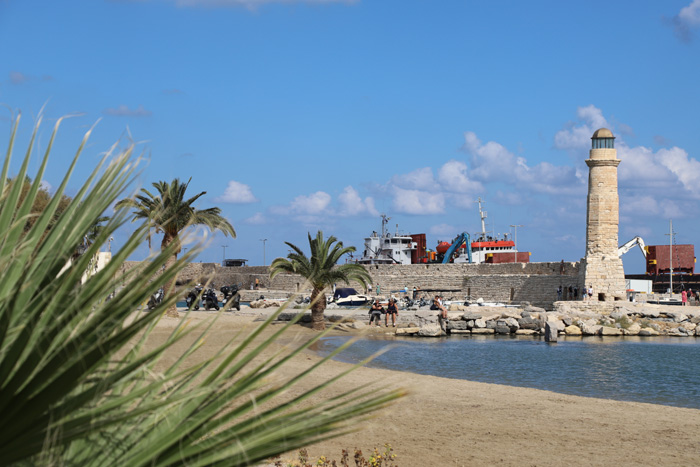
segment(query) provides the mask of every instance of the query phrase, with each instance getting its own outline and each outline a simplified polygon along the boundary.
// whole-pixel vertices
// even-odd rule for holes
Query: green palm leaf
[[[162,251],[118,279],[122,264],[142,244],[153,228],[169,229],[171,218],[179,225],[197,222],[221,228],[217,210],[204,210],[200,217],[190,205],[202,194],[185,199],[186,183],[156,184],[160,196],[152,197],[144,190],[138,199],[144,208],[142,221],[109,263],[80,286],[81,277],[102,244],[129,220],[130,200],[106,220],[104,214],[135,178],[130,147],[118,154],[108,154],[59,217],[55,215],[58,203],[87,139],[87,134],[53,199],[27,232],[23,232],[30,195],[19,203],[20,184],[0,184],[0,267],[4,272],[0,287],[0,465],[158,466],[163,465],[251,465],[265,458],[352,430],[351,423],[398,398],[401,392],[355,388],[328,400],[319,399],[318,393],[342,376],[308,385],[309,376],[323,361],[286,380],[270,384],[272,374],[323,336],[319,335],[290,352],[266,357],[270,345],[295,323],[267,334],[267,326],[284,310],[283,306],[250,335],[233,336],[228,344],[196,365],[187,358],[198,352],[214,324],[186,329],[182,321],[163,343],[152,345],[152,333],[163,311],[174,305],[177,295],[171,294],[154,313],[134,312],[152,294],[151,278],[160,273],[159,280],[172,281],[201,246],[195,245],[180,259],[178,241],[163,246]],[[86,253],[65,267],[81,240],[98,223],[103,223]],[[307,266],[321,271],[339,258],[341,247],[318,245],[328,256]],[[191,345],[170,364],[161,358],[172,350],[173,344],[188,336],[195,337]],[[3,171],[6,176],[15,140],[18,119],[13,126]],[[166,206],[175,197],[183,210],[179,215]],[[303,385],[296,398],[283,398],[290,388]],[[26,174],[33,138],[18,177]],[[45,152],[39,172],[44,171],[50,151]],[[336,277],[328,270],[318,277]],[[110,301],[105,298],[115,290],[119,290]]]

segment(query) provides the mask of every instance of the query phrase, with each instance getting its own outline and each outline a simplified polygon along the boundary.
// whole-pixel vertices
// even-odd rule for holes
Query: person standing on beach
[[[412,299],[415,301],[417,299],[418,289],[415,285],[413,288]]]
[[[686,291],[684,289],[681,294],[682,302],[682,306],[687,306],[688,296]]]
[[[593,289],[592,284],[590,284],[588,290],[588,299],[589,301],[592,300],[593,293]]]
[[[389,314],[391,315],[392,321],[392,326],[396,328],[396,320],[398,316],[398,309],[396,303],[396,299],[392,297],[389,301],[386,311],[385,320],[385,326],[388,327]]]
[[[380,293],[380,286],[378,283],[376,286],[376,294],[379,295]]]
[[[557,290],[557,301],[561,301],[562,297],[562,286],[560,285]]]

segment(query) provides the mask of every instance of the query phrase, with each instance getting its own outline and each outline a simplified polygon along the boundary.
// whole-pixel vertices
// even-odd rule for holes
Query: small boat
[[[333,295],[333,301],[339,306],[349,306],[354,307],[368,305],[372,299],[368,296],[363,294],[359,294],[354,288],[337,288]]]

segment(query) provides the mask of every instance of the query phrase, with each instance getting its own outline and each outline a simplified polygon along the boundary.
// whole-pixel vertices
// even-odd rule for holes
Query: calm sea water
[[[428,375],[515,386],[528,387],[581,396],[652,403],[700,409],[700,338],[639,337],[615,338],[588,337],[565,340],[550,344],[538,339],[519,337],[478,336],[470,337],[455,336],[441,339],[379,337],[360,340],[336,358],[346,362],[357,362],[390,345],[390,349],[367,365]],[[326,355],[346,341],[348,336],[325,338],[316,349],[321,355]]]

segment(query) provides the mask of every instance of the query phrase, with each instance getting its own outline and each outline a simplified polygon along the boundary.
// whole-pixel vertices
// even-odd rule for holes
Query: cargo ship
[[[487,217],[487,212],[483,210],[481,197],[477,199],[481,224],[481,231],[472,239],[469,234],[465,232],[456,237],[452,242],[440,241],[436,247],[435,261],[445,263],[451,262],[458,263],[473,263],[477,264],[486,263],[490,264],[509,263],[529,263],[530,252],[518,252],[516,243],[507,233],[500,237],[486,232],[485,221]]]
[[[505,234],[501,237],[495,236],[486,231],[485,222],[487,214],[482,208],[482,201],[480,197],[477,201],[481,222],[481,231],[472,239],[469,234],[465,232],[459,235],[451,242],[439,242],[434,252],[426,249],[426,237],[425,233],[417,234],[403,235],[399,233],[397,224],[396,234],[391,234],[386,228],[390,218],[383,214],[381,216],[381,234],[374,230],[371,235],[364,239],[364,247],[362,257],[355,262],[362,264],[408,264],[431,263],[485,263],[492,264],[517,262],[522,263],[529,262],[530,252],[517,252],[516,242],[509,238],[509,234]]]

